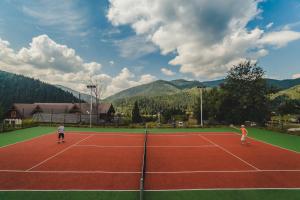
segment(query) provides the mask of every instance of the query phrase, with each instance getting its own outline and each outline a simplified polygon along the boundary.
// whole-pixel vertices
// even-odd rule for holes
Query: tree
[[[135,123],[140,123],[142,120],[140,113],[140,109],[139,108],[138,103],[139,102],[135,101],[134,106],[132,112],[132,122]]]
[[[4,112],[1,102],[0,104],[0,123],[1,123],[4,117]]]
[[[266,82],[264,78],[264,72],[262,68],[257,65],[259,64],[249,61],[245,61],[235,66],[229,71],[224,84],[223,88],[222,88],[224,92],[223,97],[223,101],[220,107],[220,118],[227,122],[232,123],[242,123],[248,120],[257,122],[262,123],[266,121],[269,117],[269,101],[267,96],[268,90]]]

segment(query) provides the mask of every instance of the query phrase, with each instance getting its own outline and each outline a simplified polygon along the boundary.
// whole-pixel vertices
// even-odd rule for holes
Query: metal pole
[[[203,113],[202,100],[202,88],[200,88],[200,93],[201,107],[201,127],[203,127]]]
[[[93,101],[92,96],[92,90],[96,88],[96,86],[94,85],[87,85],[87,88],[91,90],[90,93],[91,100],[90,105],[90,129],[92,126],[92,102],[93,104],[92,99]]]
[[[92,126],[92,88],[89,89],[91,89],[90,94],[91,99],[90,102],[90,129]]]

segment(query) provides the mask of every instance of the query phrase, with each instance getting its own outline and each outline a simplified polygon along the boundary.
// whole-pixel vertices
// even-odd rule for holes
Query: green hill
[[[65,91],[70,93],[74,96],[78,98],[79,98],[79,94],[80,94],[80,98],[81,100],[89,103],[90,101],[90,97],[91,99],[90,95],[83,93],[81,93],[70,88],[60,85],[54,85],[57,87]],[[94,98],[93,96],[93,102],[97,101],[96,100],[95,96]]]
[[[298,79],[290,79],[280,80],[270,79],[266,79],[269,86],[273,86],[278,88],[282,90],[283,89],[287,89],[293,87],[297,85],[300,85],[300,78],[296,78]]]
[[[0,71],[0,103],[5,111],[14,103],[19,103],[50,102],[54,102],[52,103],[59,102],[77,102],[78,99],[68,92],[66,92],[54,86],[40,81],[36,79],[29,78],[21,75],[18,75],[2,71]]]
[[[178,79],[176,80],[168,81],[160,80],[156,81],[146,84],[134,87],[124,90],[105,99],[107,101],[114,101],[118,99],[135,97],[138,96],[157,96],[174,94],[182,91],[182,90],[194,88],[198,86],[204,86],[209,88],[213,87],[217,87],[224,83],[224,79],[209,81],[201,82],[196,80],[192,81],[188,81],[183,79]],[[273,79],[266,79],[268,86],[277,88],[280,90],[287,89],[296,85],[300,85],[300,78],[296,79],[277,80]]]
[[[127,89],[109,97],[104,100],[109,101],[113,101],[118,99],[135,97],[138,96],[156,96],[172,94],[180,91],[182,90],[175,85],[170,82],[162,80],[158,80],[151,83],[138,86]]]
[[[280,91],[272,95],[271,94],[271,99],[275,99],[276,97],[285,95],[289,97],[291,99],[300,100],[300,85],[299,85],[292,87],[285,90]]]

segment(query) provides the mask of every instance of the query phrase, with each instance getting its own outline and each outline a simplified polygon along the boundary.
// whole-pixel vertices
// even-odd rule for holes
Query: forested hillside
[[[40,81],[36,79],[29,78],[21,75],[18,75],[2,71],[0,71],[0,104],[5,112],[13,103],[23,103],[46,102],[77,102],[78,99],[68,92],[66,92],[54,86]]]

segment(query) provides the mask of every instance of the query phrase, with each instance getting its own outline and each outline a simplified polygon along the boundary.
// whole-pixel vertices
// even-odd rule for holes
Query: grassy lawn
[[[256,128],[248,128],[249,134],[249,136],[259,140],[263,141],[282,147],[293,150],[299,152],[300,152],[300,136],[285,134],[267,130]]]
[[[56,130],[56,128],[52,127],[32,127],[34,128],[30,128],[13,131],[9,132],[1,133],[0,136],[0,147],[3,146],[14,143],[26,140],[42,135],[50,133]]]
[[[300,195],[300,190],[204,190],[202,191],[171,191],[149,192],[145,192],[144,199],[147,200],[201,200],[262,200],[296,200]],[[45,192],[19,191],[17,192],[0,192],[0,199],[6,200],[15,200],[19,199],[30,200],[53,200],[51,199],[60,200],[92,200],[96,199],[103,200],[139,200],[139,192],[113,192],[109,191],[105,192],[90,191],[68,192],[57,191],[53,192]]]
[[[89,191],[77,191],[79,192],[72,191],[66,192],[68,191],[51,191],[47,192],[43,191],[15,191],[13,192],[0,192],[0,199],[3,200],[58,200],[138,200],[139,198],[139,193],[137,192],[113,192],[109,191],[105,192]]]
[[[145,194],[146,200],[162,200],[166,199],[175,200],[232,200],[287,200],[295,200],[299,198],[300,194],[300,190],[205,190],[201,191],[178,191],[166,192],[162,191],[158,192],[149,192]]]

